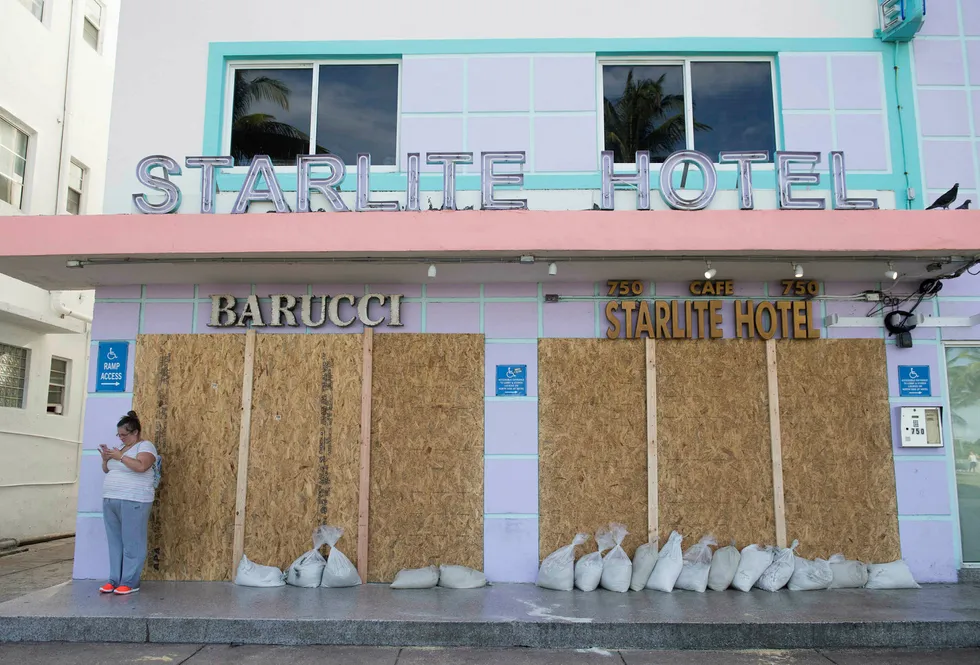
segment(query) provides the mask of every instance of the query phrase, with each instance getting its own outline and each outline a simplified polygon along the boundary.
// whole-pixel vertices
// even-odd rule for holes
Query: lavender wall
[[[93,346],[101,340],[124,340],[134,344],[138,333],[209,333],[210,293],[259,294],[283,293],[396,292],[405,294],[402,332],[472,332],[486,335],[485,400],[485,571],[492,581],[533,582],[539,560],[547,552],[538,552],[537,403],[537,339],[548,337],[605,337],[606,324],[604,312],[605,285],[587,283],[443,284],[435,280],[425,285],[147,285],[97,290]],[[894,451],[903,553],[920,581],[955,581],[958,551],[947,449],[912,452],[899,448],[897,436],[898,408],[903,405],[944,403],[943,338],[933,329],[915,331],[915,347],[903,350],[887,340],[889,388],[893,413]],[[101,481],[97,445],[111,440],[117,418],[131,408],[132,392],[116,395],[94,393],[94,384],[89,384],[79,500],[78,531],[74,576],[78,578],[103,578],[105,571],[105,543],[101,517]],[[958,314],[980,310],[980,278],[964,277],[948,283],[938,301],[923,304],[927,314]],[[934,396],[921,399],[899,398],[896,367],[900,364],[928,364],[932,371]],[[529,369],[527,397],[495,396],[495,365],[524,363]],[[825,315],[864,316],[872,305],[830,300],[816,304],[815,313],[822,320]],[[736,296],[725,298],[727,308],[735,298],[764,298],[782,293],[779,284],[736,283]],[[689,297],[686,284],[646,283],[647,297]],[[830,283],[823,285],[823,295],[842,296],[882,286],[874,283]],[[881,329],[820,329],[823,337],[883,337]],[[544,303],[546,293],[595,297],[591,300]],[[980,339],[980,327],[947,333],[946,339]],[[335,334],[330,326],[318,329],[297,328],[296,334]],[[132,391],[131,365],[126,390]],[[226,334],[242,334],[239,328]]]

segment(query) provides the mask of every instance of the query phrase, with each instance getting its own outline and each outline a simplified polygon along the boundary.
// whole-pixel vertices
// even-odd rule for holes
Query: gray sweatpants
[[[109,564],[109,582],[115,586],[127,586],[134,589],[139,588],[141,574],[147,554],[147,525],[152,504],[116,499],[103,499],[103,516],[108,544]]]

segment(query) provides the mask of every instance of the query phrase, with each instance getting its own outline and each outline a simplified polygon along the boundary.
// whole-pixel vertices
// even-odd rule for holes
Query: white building
[[[105,170],[119,5],[115,0],[0,0],[0,215],[96,214],[102,211]],[[0,538],[21,540],[74,532],[77,486],[93,300],[91,292],[50,292],[0,274]]]

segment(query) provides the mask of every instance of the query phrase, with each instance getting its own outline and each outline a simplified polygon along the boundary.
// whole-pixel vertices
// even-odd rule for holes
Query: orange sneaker
[[[99,588],[99,592],[104,594],[108,594],[112,593],[117,589],[110,583],[108,583]]]
[[[139,588],[131,588],[127,586],[119,586],[112,592],[116,595],[128,595],[139,591]]]

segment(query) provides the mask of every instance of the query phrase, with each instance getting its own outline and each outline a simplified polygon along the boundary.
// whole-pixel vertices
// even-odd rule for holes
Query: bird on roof
[[[956,183],[952,188],[934,201],[927,209],[928,210],[939,208],[946,209],[948,210],[949,206],[956,200],[958,193],[959,183]]]
[[[967,200],[955,209],[960,210],[968,210],[971,203],[971,199],[967,199]]]

